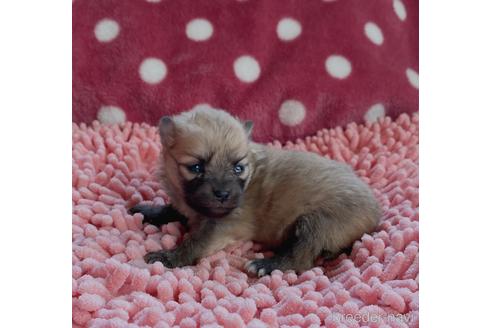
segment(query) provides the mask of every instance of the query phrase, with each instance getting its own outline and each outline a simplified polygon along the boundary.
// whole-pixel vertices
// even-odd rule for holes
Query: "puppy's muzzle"
[[[230,192],[226,190],[218,190],[214,189],[213,192],[214,195],[219,202],[223,203],[229,199],[230,197]]]

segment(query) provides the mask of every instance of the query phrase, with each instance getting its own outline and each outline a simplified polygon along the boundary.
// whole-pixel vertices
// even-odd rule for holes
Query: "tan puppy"
[[[197,260],[213,253],[236,241],[253,240],[277,249],[273,258],[255,260],[248,263],[246,268],[249,272],[262,276],[276,269],[301,271],[311,268],[317,256],[334,257],[367,232],[371,232],[376,226],[381,213],[369,187],[354,175],[352,170],[344,164],[329,160],[314,153],[280,150],[254,143],[249,140],[252,126],[251,122],[241,123],[225,111],[201,107],[174,117],[162,117],[159,128],[163,146],[161,172],[162,184],[172,200],[172,205],[159,208],[139,205],[131,209],[131,213],[140,212],[144,214],[144,221],[157,225],[175,221],[188,221],[191,228],[191,236],[174,250],[148,253],[144,258],[149,264],[159,260],[168,267],[191,265]]]

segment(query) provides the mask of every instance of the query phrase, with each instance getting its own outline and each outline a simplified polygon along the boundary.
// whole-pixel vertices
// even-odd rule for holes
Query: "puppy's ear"
[[[247,121],[242,122],[244,129],[249,139],[251,136],[252,130],[254,125],[253,121],[249,120],[245,120]]]
[[[173,117],[168,116],[164,116],[160,119],[159,126],[159,132],[162,144],[165,146],[169,147],[173,145],[175,140],[176,128],[175,123],[172,118]]]

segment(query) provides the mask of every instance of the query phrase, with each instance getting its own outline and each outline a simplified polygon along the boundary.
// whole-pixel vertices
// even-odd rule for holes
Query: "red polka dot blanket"
[[[268,0],[219,0],[215,1],[193,0],[140,0],[126,1],[108,0],[90,1],[74,0],[73,6],[73,120],[78,123],[98,120],[104,123],[119,123],[125,121],[156,123],[162,115],[176,113],[204,103],[217,108],[225,108],[240,118],[255,120],[254,138],[259,141],[286,140],[313,134],[318,130],[354,122],[373,121],[384,115],[394,117],[403,112],[418,111],[418,1],[414,0]]]

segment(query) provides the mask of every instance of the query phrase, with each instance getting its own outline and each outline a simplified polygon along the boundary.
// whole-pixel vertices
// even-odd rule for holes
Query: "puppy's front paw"
[[[160,208],[155,207],[145,204],[138,204],[128,210],[128,213],[132,215],[136,213],[141,213],[144,217],[142,221],[143,224],[146,223],[152,224],[158,226],[159,226],[158,222],[161,210]]]
[[[158,227],[164,224],[171,222],[179,222],[186,226],[187,224],[187,218],[177,211],[171,205],[155,206],[144,204],[138,204],[128,210],[129,214],[141,213],[144,217],[142,221],[143,224],[147,223],[154,225]]]
[[[256,276],[261,277],[268,274],[277,269],[280,269],[277,261],[273,258],[269,258],[267,259],[258,259],[250,261],[249,261],[245,264],[245,268],[249,274],[256,275]]]
[[[163,263],[164,266],[170,268],[174,268],[178,266],[180,266],[175,255],[172,251],[165,251],[161,251],[151,252],[147,253],[144,257],[145,262],[151,264],[155,262],[159,262]]]

